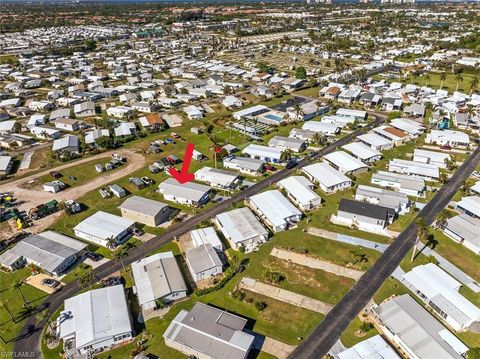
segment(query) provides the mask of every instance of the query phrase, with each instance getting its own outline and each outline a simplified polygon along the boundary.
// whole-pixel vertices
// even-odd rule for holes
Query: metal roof
[[[349,172],[357,170],[363,168],[367,168],[368,166],[360,160],[343,151],[335,151],[324,156],[325,159],[330,162],[336,166],[340,169],[344,169],[345,172]]]
[[[159,213],[163,211],[164,208],[169,206],[167,204],[157,201],[138,196],[131,196],[124,201],[119,207],[119,208],[134,212],[139,213],[150,216],[155,216]]]
[[[268,232],[261,223],[255,216],[249,208],[245,207],[232,210],[232,211],[222,213],[216,216],[215,218],[220,227],[221,230],[224,235],[235,243],[240,243],[259,236],[268,236]]]
[[[30,236],[17,243],[15,246],[8,251],[16,256],[23,256],[28,260],[37,263],[39,267],[51,273],[56,272],[56,270],[64,261],[66,259],[78,253],[82,250],[87,247],[87,244],[64,235],[51,231],[47,231],[42,233]]]
[[[270,190],[250,197],[250,200],[267,219],[275,226],[280,226],[284,225],[287,219],[294,216],[301,216],[302,214],[287,198],[283,196],[279,190]]]
[[[372,204],[365,202],[358,201],[342,198],[339,204],[338,210],[349,213],[357,214],[362,216],[376,219],[381,220],[386,220],[388,216],[393,216],[396,212],[390,208]]]
[[[419,358],[462,359],[462,356],[456,351],[442,338],[440,334],[446,328],[432,316],[419,304],[411,297],[407,294],[386,301],[377,307],[373,307],[372,310],[391,331]],[[457,347],[466,352],[469,349],[458,340],[462,344]]]
[[[318,163],[310,165],[304,167],[303,171],[314,178],[317,181],[327,187],[329,187],[340,184],[346,182],[351,182],[351,179],[335,169],[327,163]]]
[[[99,211],[84,220],[74,227],[74,230],[98,238],[105,240],[107,240],[112,237],[114,238],[129,228],[134,225],[134,221],[102,211]]]
[[[246,319],[199,302],[197,302],[189,313],[184,310],[180,311],[171,323],[163,335],[164,337],[201,353],[208,357],[215,358],[244,359],[253,343],[255,337],[242,331],[247,322]]]
[[[165,195],[173,196],[176,198],[180,198],[185,199],[189,201],[193,201],[198,202],[211,188],[208,186],[192,182],[181,184],[173,178],[169,178],[158,185],[159,192]]]
[[[165,252],[146,257],[131,264],[137,294],[140,305],[162,298],[174,292],[186,291],[187,289],[183,276],[172,252]]]
[[[117,285],[93,290],[80,294],[65,300],[64,310],[61,314],[60,327],[60,337],[63,338],[73,334],[75,335],[76,348],[80,348],[92,343],[108,339],[120,334],[133,331],[131,323],[123,286]]]
[[[208,270],[215,267],[223,265],[217,253],[211,244],[209,243],[196,247],[190,249],[185,252],[185,255],[190,266],[190,267],[194,273],[200,273]]]

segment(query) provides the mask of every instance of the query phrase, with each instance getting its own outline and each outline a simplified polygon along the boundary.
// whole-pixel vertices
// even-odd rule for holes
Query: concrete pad
[[[41,283],[42,280],[48,278],[58,280],[53,276],[52,276],[45,274],[37,274],[29,277],[25,279],[25,282],[30,285],[45,292],[49,294],[52,294],[57,291],[62,287],[65,285],[61,281],[59,287],[53,288],[49,287],[42,284]]]
[[[84,261],[84,263],[92,267],[92,269],[94,269],[110,261],[110,259],[106,258],[104,258],[96,262],[88,258],[87,257]]]

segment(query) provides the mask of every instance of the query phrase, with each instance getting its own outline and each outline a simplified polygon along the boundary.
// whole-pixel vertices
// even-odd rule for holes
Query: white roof
[[[251,156],[254,156],[265,157],[279,160],[283,151],[281,150],[282,149],[265,146],[253,144],[249,144],[242,152]]]
[[[389,170],[395,172],[396,168],[400,168],[404,170],[408,173],[414,175],[424,176],[432,178],[439,178],[439,167],[436,165],[419,162],[400,159],[392,159],[389,163]]]
[[[194,230],[190,232],[191,238],[195,246],[198,246],[209,243],[215,248],[221,248],[223,247],[222,243],[220,239],[215,231],[214,227],[209,227],[205,228]]]
[[[459,206],[463,208],[469,212],[475,214],[475,216],[480,217],[480,196],[466,196],[468,197],[463,197],[462,200],[457,203],[457,206]]]
[[[255,216],[249,208],[243,207],[227,212],[222,213],[216,216],[216,221],[220,224],[222,232],[231,240],[236,243],[240,243],[242,242],[258,236],[267,236],[268,232],[261,223]]]
[[[277,190],[270,190],[250,197],[250,200],[274,226],[281,226],[285,224],[286,219],[295,216],[301,216],[302,214],[292,203]]]
[[[308,121],[303,124],[302,129],[305,130],[309,130],[315,132],[330,133],[334,133],[338,131],[339,127],[337,124],[330,123],[326,122],[312,121]]]
[[[444,312],[458,323],[468,326],[475,322],[480,321],[480,309],[464,297],[458,293],[461,284],[439,267],[432,263],[418,266],[403,275],[402,278],[408,282],[425,295],[428,299],[433,301]]]
[[[227,187],[231,186],[234,181],[239,177],[238,173],[224,170],[222,169],[217,169],[206,166],[200,169],[195,172],[195,179],[199,181],[206,181],[210,183],[219,185]]]
[[[440,163],[444,163],[446,159],[450,159],[450,155],[448,153],[444,153],[435,151],[432,151],[420,149],[414,149],[414,159],[416,156],[420,157],[424,157],[429,159],[434,162]]]
[[[101,239],[106,240],[112,237],[115,238],[124,231],[134,225],[134,221],[102,211],[99,211],[84,220],[74,227],[74,231],[78,231]]]
[[[373,157],[380,156],[381,156],[381,152],[378,151],[360,142],[353,142],[342,146],[342,148],[348,151],[356,156],[362,160],[367,160]]]
[[[313,184],[306,178],[302,176],[290,176],[278,182],[278,186],[285,189],[288,192],[299,202],[302,204],[308,205],[312,201],[320,199],[320,196],[312,190]]]
[[[163,297],[175,292],[188,290],[173,253],[170,251],[168,252],[158,253],[135,262],[131,264],[132,272],[134,278],[139,304],[142,305]]]
[[[374,133],[369,133],[362,135],[358,136],[358,139],[370,145],[375,147],[388,145],[388,144],[392,143],[392,141]]]
[[[361,168],[365,168],[368,166],[360,160],[343,151],[335,151],[324,156],[325,159],[330,162],[336,166],[345,170],[345,172],[349,172],[357,170]]]
[[[317,181],[327,187],[329,187],[340,184],[346,182],[351,182],[351,179],[335,169],[327,163],[318,163],[310,165],[304,167],[303,171],[313,177]]]
[[[413,135],[419,134],[423,132],[425,130],[424,126],[423,126],[415,121],[408,119],[400,118],[396,118],[391,121],[391,126]]]
[[[429,139],[432,141],[445,141],[461,143],[469,143],[469,136],[463,132],[451,130],[431,130],[431,132],[427,135],[427,139]]]
[[[357,110],[341,108],[337,110],[336,115],[341,116],[354,117],[358,118],[362,118],[366,117],[367,113],[366,111],[361,110]]]
[[[380,317],[383,323],[398,337],[394,340],[401,340],[417,357],[422,358],[460,359],[463,357],[458,354],[458,344],[455,345],[455,349],[439,335],[446,328],[408,294],[405,294],[389,300],[378,306],[372,308],[373,312]],[[464,346],[464,352],[468,351],[468,347]]]
[[[339,359],[399,359],[401,358],[389,344],[379,335],[374,336],[362,341],[347,349],[337,354]]]
[[[255,106],[238,111],[235,112],[231,115],[235,118],[237,118],[237,119],[242,117],[247,116],[254,114],[258,112],[265,112],[270,110],[267,106],[261,105],[257,105]]]
[[[60,334],[61,338],[74,334],[75,338],[76,347],[79,348],[103,339],[111,338],[117,335],[124,333],[131,332],[132,328],[123,286],[117,285],[93,290],[80,294],[65,300],[64,310],[61,315],[60,326]]]

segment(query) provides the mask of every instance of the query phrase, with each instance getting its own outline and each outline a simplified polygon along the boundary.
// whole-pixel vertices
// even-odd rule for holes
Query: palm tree
[[[461,185],[459,190],[463,197],[464,196],[469,192],[469,188],[466,182],[467,181],[463,181]]]
[[[114,251],[113,256],[115,263],[121,262],[124,273],[125,271],[125,269],[124,260],[123,260],[128,254],[126,250],[123,248],[121,247]]]
[[[107,239],[106,247],[111,250],[113,250],[117,245],[117,243],[114,237],[112,236]]]
[[[303,115],[301,106],[299,105],[301,104],[296,103],[294,106],[295,116],[296,120],[300,120],[301,115]]]
[[[438,227],[442,228],[450,217],[450,213],[445,209],[443,209],[437,216],[437,223]]]
[[[280,160],[282,162],[287,162],[291,159],[292,155],[292,154],[291,150],[287,149],[281,153]]]
[[[443,172],[441,172],[440,175],[439,180],[441,184],[445,184],[447,183],[449,179],[447,173]]]
[[[455,78],[457,82],[456,89],[455,91],[458,91],[458,89],[460,82],[463,82],[463,77],[460,73],[456,75]]]
[[[95,277],[92,270],[90,270],[86,272],[79,278],[79,285],[83,288],[87,288],[92,289],[92,287],[95,281]]]
[[[428,86],[428,83],[431,79],[430,74],[427,72],[424,77],[425,79],[425,86]]]
[[[474,77],[473,77],[470,83],[470,96],[471,96],[475,88],[476,89],[478,86],[479,82],[479,78],[476,76]]]
[[[428,239],[429,233],[428,228],[429,228],[425,221],[423,217],[418,217],[415,221],[415,223],[417,227],[417,235],[414,247],[412,253],[411,261],[413,262],[416,253],[417,245],[420,241],[424,241]]]
[[[22,279],[20,280],[14,281],[10,286],[10,291],[12,292],[16,290],[18,290],[21,296],[24,303],[24,307],[27,307],[29,303],[26,299],[21,288],[24,283],[24,280]]]
[[[443,87],[443,84],[447,77],[446,73],[444,72],[443,71],[440,75],[441,84],[440,85],[440,89],[444,88]]]
[[[7,312],[12,322],[16,323],[15,319],[13,315],[8,306],[8,301],[6,300],[2,300],[4,301],[0,301],[0,308],[4,308]]]

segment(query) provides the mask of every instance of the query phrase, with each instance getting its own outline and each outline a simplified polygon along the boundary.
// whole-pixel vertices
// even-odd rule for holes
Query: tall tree
[[[415,222],[417,229],[417,233],[416,240],[412,253],[411,261],[413,262],[416,253],[417,245],[420,241],[425,241],[428,239],[429,233],[429,228],[425,221],[423,217],[418,217],[415,221]]]

